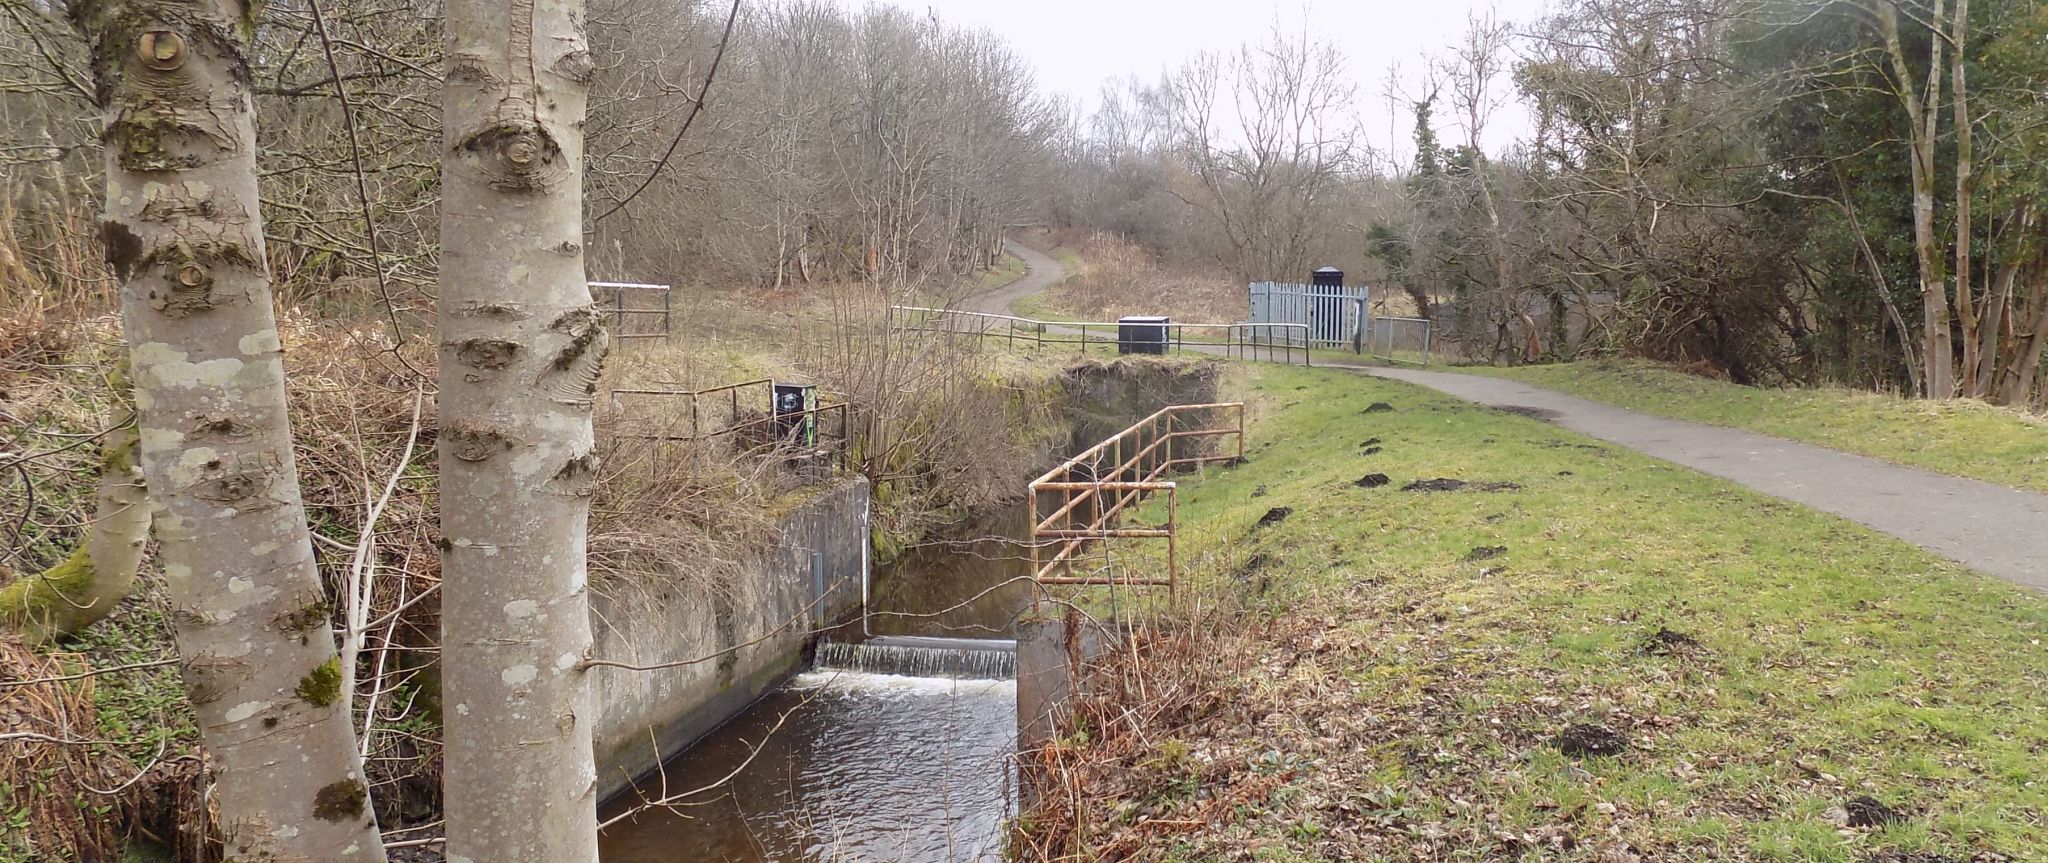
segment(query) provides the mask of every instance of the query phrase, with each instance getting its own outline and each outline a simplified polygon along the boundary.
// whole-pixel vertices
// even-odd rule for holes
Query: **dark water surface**
[[[672,809],[646,811],[604,832],[600,850],[605,863],[940,863],[1000,860],[1002,820],[1011,813],[1011,764],[1016,730],[1014,682],[1006,680],[965,680],[829,671],[806,672],[664,767],[669,795],[707,787]],[[1009,638],[1011,617],[1029,601],[1028,585],[1008,581],[1029,574],[1023,546],[1007,541],[1028,532],[1028,515],[1021,505],[961,525],[939,541],[912,550],[874,574],[870,628],[874,634]],[[627,807],[623,799],[609,806],[607,815]],[[844,638],[861,637],[856,624]]]

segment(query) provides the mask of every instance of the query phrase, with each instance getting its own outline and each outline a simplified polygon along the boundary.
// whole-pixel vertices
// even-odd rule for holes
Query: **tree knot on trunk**
[[[192,656],[180,665],[181,678],[189,700],[196,706],[216,702],[245,678],[249,670],[248,663],[242,659],[225,657],[213,652],[205,652]],[[184,617],[189,622],[201,616],[193,613]]]
[[[594,493],[601,461],[596,451],[586,451],[569,459],[552,478],[551,483],[557,491],[580,497],[587,497]]]
[[[332,607],[323,594],[301,595],[293,605],[273,618],[272,624],[276,631],[299,638],[303,643],[311,633],[328,625]]]
[[[441,434],[450,446],[449,453],[459,460],[469,462],[481,462],[512,447],[513,440],[498,430],[464,426],[452,426]]]
[[[109,256],[124,279],[153,268],[158,270],[160,278],[148,281],[139,287],[150,307],[172,318],[179,318],[246,300],[247,296],[226,288],[219,276],[226,272],[237,271],[261,273],[261,265],[239,244],[210,241],[190,242],[176,241],[142,253],[140,257],[126,257],[144,246],[125,228],[109,233],[122,235],[123,244],[133,241],[133,247],[109,245]]]
[[[517,343],[503,340],[480,338],[473,338],[464,341],[457,348],[456,355],[459,362],[479,369],[494,370],[503,368],[511,363],[517,354],[520,347]]]
[[[537,382],[537,387],[546,398],[564,404],[587,406],[593,401],[609,344],[609,336],[603,316],[594,305],[570,310],[557,318],[548,326],[550,331],[567,336],[567,341],[559,348]]]
[[[188,489],[192,496],[217,504],[238,505],[260,496],[275,485],[284,470],[273,453],[254,453],[208,460],[201,465]]]
[[[552,71],[564,78],[580,83],[587,84],[593,79],[596,67],[593,57],[589,51],[579,49],[563,55],[552,64]]]
[[[176,90],[173,82],[149,80],[139,75],[132,93],[115,94],[117,105],[102,135],[108,151],[123,170],[148,174],[180,171],[207,166],[239,151],[229,119],[235,112],[230,106]],[[239,95],[232,101],[244,103]]]
[[[491,188],[502,192],[543,193],[574,175],[564,167],[563,155],[555,140],[542,128],[530,121],[500,122],[458,143],[458,152],[480,171]]]

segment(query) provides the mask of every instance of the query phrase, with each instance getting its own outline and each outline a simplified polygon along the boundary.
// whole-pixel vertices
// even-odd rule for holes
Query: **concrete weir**
[[[780,519],[776,544],[736,567],[725,583],[690,582],[617,598],[591,597],[596,657],[645,666],[684,662],[652,671],[596,668],[594,699],[599,710],[594,742],[600,799],[609,798],[748,707],[803,668],[809,634],[859,610],[868,551],[869,486],[863,477],[833,483]]]

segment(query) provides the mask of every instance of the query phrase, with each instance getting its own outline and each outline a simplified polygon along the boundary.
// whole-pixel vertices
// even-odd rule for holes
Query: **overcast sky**
[[[1412,91],[1429,55],[1444,55],[1464,30],[1469,15],[1491,13],[1523,30],[1543,9],[1543,0],[1346,0],[1247,2],[1224,0],[884,0],[914,12],[929,11],[954,24],[988,29],[1002,35],[1036,69],[1040,86],[1049,92],[1064,92],[1092,105],[1103,81],[1136,73],[1149,80],[1201,50],[1229,50],[1245,41],[1263,38],[1276,22],[1296,33],[1305,19],[1311,34],[1335,43],[1350,60],[1358,89],[1358,111],[1373,145],[1385,150],[1390,134],[1386,89],[1389,65],[1398,63],[1407,88]],[[1495,84],[1504,104],[1488,128],[1487,149],[1495,150],[1527,132],[1528,121],[1514,104],[1506,75]],[[1413,154],[1407,117],[1399,116],[1391,130],[1396,152],[1404,159]],[[1438,109],[1439,137],[1456,141],[1464,133],[1452,130],[1447,108]],[[851,8],[866,5],[866,0],[838,0]]]

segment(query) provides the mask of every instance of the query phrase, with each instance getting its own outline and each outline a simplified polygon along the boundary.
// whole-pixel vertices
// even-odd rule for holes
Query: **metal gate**
[[[1364,286],[1324,286],[1293,283],[1257,282],[1248,284],[1251,323],[1283,323],[1305,325],[1308,346],[1359,350],[1365,331],[1365,312],[1369,289]],[[1303,336],[1289,334],[1283,337],[1298,338]]]

